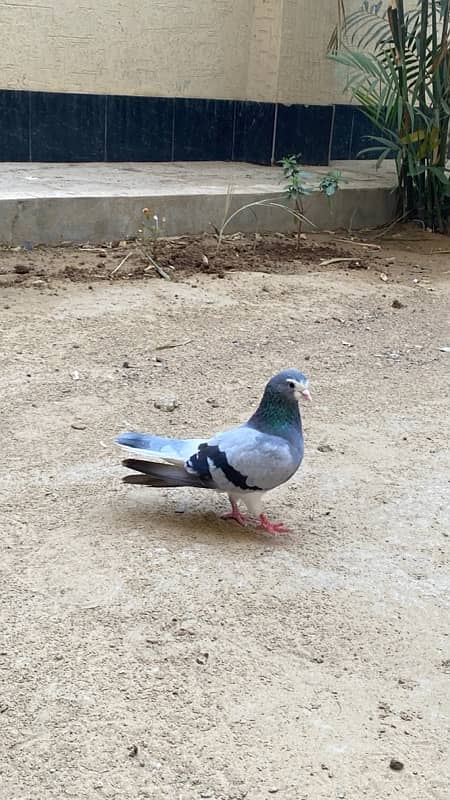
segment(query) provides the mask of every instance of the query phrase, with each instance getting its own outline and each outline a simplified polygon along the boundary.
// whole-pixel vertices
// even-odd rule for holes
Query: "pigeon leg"
[[[258,518],[260,523],[257,528],[264,530],[273,535],[285,533],[289,533],[289,529],[281,522],[272,522],[268,519],[266,515],[260,514]]]
[[[232,519],[239,523],[239,524],[244,525],[249,521],[249,517],[241,513],[237,504],[235,500],[229,495],[229,499],[233,510],[222,515],[221,519]]]

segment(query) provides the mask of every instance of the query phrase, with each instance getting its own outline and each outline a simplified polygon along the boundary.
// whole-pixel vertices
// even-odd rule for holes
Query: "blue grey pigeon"
[[[223,516],[244,525],[248,522],[256,522],[259,528],[273,534],[282,533],[288,530],[281,522],[271,522],[262,511],[262,499],[266,492],[272,490],[292,477],[303,461],[304,445],[299,399],[311,400],[307,376],[295,369],[285,369],[273,376],[267,384],[258,408],[247,422],[208,438],[185,439],[167,438],[144,433],[123,432],[114,441],[134,455],[122,462],[124,466],[140,474],[123,477],[125,483],[156,487],[180,487],[185,486],[210,489],[228,494],[232,509]],[[245,515],[239,510],[238,501],[243,501],[249,513]]]

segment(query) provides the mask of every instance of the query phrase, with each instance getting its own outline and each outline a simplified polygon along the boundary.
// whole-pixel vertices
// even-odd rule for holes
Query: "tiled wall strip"
[[[0,90],[0,161],[42,161],[46,162],[228,160],[270,164],[286,155],[299,154],[303,163],[312,165],[327,164],[329,160],[355,159],[359,151],[370,145],[367,136],[376,132],[359,109],[350,105],[287,105],[250,101],[56,93]]]

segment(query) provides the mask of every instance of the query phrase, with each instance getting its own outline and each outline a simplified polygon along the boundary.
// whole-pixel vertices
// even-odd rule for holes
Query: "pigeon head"
[[[285,369],[273,376],[267,384],[258,408],[247,424],[263,432],[284,436],[290,440],[300,435],[302,430],[298,399],[312,400],[308,389],[308,380],[303,373],[295,369]]]
[[[288,402],[295,402],[299,400],[311,401],[311,396],[308,388],[309,382],[305,374],[295,369],[284,369],[273,376],[268,383],[266,387],[266,391],[269,395],[276,396],[283,398]]]

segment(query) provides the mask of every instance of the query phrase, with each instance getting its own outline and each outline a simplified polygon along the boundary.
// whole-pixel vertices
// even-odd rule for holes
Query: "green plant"
[[[278,162],[282,168],[284,177],[287,181],[285,189],[288,198],[294,201],[294,206],[298,215],[297,240],[297,247],[299,247],[301,238],[304,211],[303,198],[310,195],[315,190],[312,185],[307,183],[307,180],[313,178],[313,175],[301,168],[299,156],[295,155],[285,157]]]
[[[303,198],[308,196],[317,189],[329,199],[335,194],[339,187],[340,183],[347,182],[339,170],[331,170],[326,173],[316,185],[308,181],[315,178],[314,174],[304,170],[297,154],[282,158],[279,162],[283,170],[283,174],[287,182],[285,189],[286,194],[289,199],[294,201],[296,211],[298,215],[297,242],[298,248],[300,244],[304,214]]]
[[[279,208],[294,218],[297,223],[297,246],[300,246],[302,226],[305,221],[312,227],[316,227],[312,221],[305,216],[303,204],[303,198],[318,190],[323,193],[330,199],[337,190],[341,182],[346,182],[339,170],[330,170],[315,184],[307,181],[315,178],[314,174],[308,172],[303,169],[298,156],[293,155],[284,158],[278,162],[282,167],[283,175],[287,182],[283,191],[277,196],[245,204],[229,214],[232,196],[232,187],[228,186],[223,220],[221,228],[216,230],[218,240],[216,252],[220,249],[225,229],[232,220],[243,211],[261,206]],[[294,210],[286,202],[290,202],[294,199]]]
[[[340,170],[331,170],[323,176],[319,183],[319,187],[320,191],[324,193],[327,198],[331,198],[335,194],[339,187],[342,182],[346,183],[347,179],[343,177]]]
[[[381,135],[371,136],[373,145],[362,152],[377,155],[379,164],[387,157],[395,157],[399,194],[399,215],[403,218],[417,218],[433,230],[444,232],[448,227],[450,208],[450,180],[447,165],[447,145],[450,116],[450,75],[449,22],[450,0],[417,0],[414,8],[406,11],[404,0],[390,0],[384,10],[381,2],[364,2],[358,11],[346,16],[343,0],[338,0],[339,23],[330,43],[329,57],[348,68],[347,88]]]

